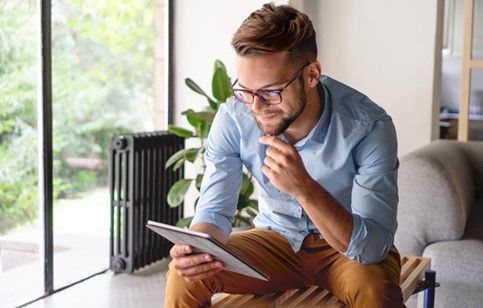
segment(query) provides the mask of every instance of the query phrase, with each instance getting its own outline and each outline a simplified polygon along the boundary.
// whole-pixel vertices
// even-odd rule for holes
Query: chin
[[[276,136],[277,136],[281,134],[286,130],[284,129],[277,128],[271,127],[261,127],[259,126],[262,131],[265,135]]]
[[[266,135],[277,136],[285,132],[286,129],[290,126],[293,121],[293,119],[283,119],[277,123],[271,125],[262,123],[257,118],[257,124],[261,131]]]

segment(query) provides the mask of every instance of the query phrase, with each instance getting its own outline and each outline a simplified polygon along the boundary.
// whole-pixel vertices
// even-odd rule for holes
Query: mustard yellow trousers
[[[283,290],[307,287],[316,285],[327,289],[350,307],[368,307],[372,308],[381,307],[404,307],[401,290],[399,284],[401,266],[399,252],[393,247],[386,258],[380,263],[372,265],[363,265],[346,257],[335,250],[316,234],[311,234],[306,237],[299,252],[294,253],[289,243],[284,237],[273,231],[257,228],[251,230],[232,233],[226,245],[234,251],[260,268],[270,276],[269,282],[227,271],[223,271],[205,280],[192,282],[188,282],[170,266],[167,275],[167,284],[165,298],[165,307],[200,307],[209,305],[213,294],[222,292],[236,294],[265,294]]]

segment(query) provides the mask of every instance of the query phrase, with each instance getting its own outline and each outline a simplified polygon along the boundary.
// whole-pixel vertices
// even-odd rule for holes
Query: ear
[[[308,83],[309,87],[316,87],[319,81],[321,74],[321,64],[316,60],[312,62],[311,62],[308,67]]]

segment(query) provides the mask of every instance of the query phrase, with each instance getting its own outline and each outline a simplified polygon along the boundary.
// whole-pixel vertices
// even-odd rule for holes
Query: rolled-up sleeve
[[[206,168],[201,186],[200,195],[192,224],[202,222],[211,223],[224,231],[227,238],[231,232],[231,225],[237,206],[240,187],[242,179],[242,162],[240,158],[239,147],[240,137],[236,125],[224,105],[221,105],[210,130],[206,146],[205,156]]]
[[[399,164],[397,156],[397,141],[395,128],[390,117],[386,115],[376,122],[372,130],[357,146],[354,151],[354,160],[357,165],[357,173],[354,179],[351,200],[351,204],[353,220],[353,229],[348,250],[343,254],[364,264],[374,264],[383,260],[392,246],[397,225],[397,206],[398,202],[397,171]]]

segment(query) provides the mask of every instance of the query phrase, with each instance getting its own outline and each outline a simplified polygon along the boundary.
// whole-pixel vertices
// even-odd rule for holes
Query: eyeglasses
[[[231,87],[231,90],[234,96],[241,102],[247,104],[253,104],[255,96],[258,96],[261,101],[266,104],[271,105],[276,105],[282,103],[282,98],[281,93],[294,81],[299,77],[305,67],[309,65],[312,62],[308,62],[301,67],[296,73],[292,79],[283,87],[279,89],[269,90],[263,90],[253,91],[242,89],[232,89],[238,81],[237,78]]]

